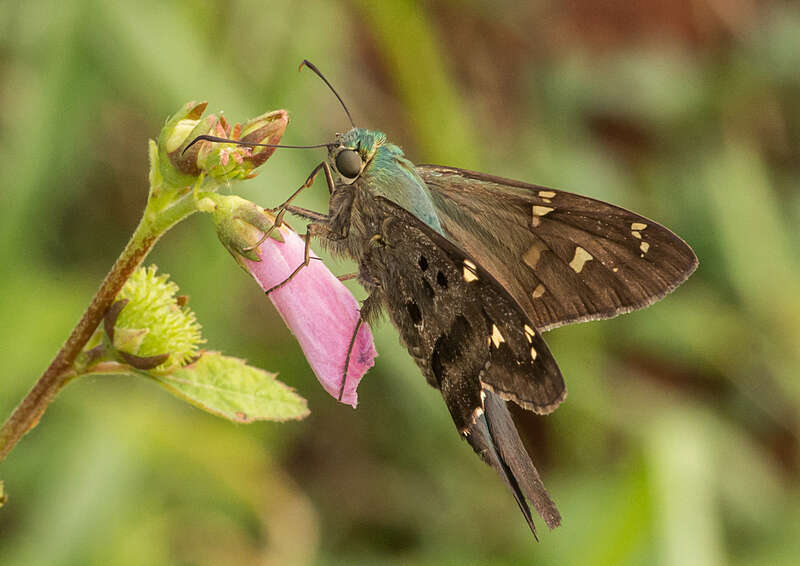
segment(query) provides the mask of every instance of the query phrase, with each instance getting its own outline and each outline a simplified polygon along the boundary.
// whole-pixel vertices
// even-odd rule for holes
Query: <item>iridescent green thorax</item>
[[[416,172],[414,164],[406,158],[400,147],[388,142],[385,133],[359,128],[355,128],[341,135],[340,142],[342,146],[358,151],[365,165],[359,179],[362,184],[375,194],[384,197],[407,210],[438,232],[444,234],[428,189],[423,181]]]

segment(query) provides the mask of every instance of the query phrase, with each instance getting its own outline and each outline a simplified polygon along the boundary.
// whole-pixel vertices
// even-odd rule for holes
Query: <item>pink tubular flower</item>
[[[312,369],[326,391],[338,399],[344,372],[345,360],[352,336],[360,316],[358,303],[347,288],[318,260],[312,260],[288,284],[272,292],[269,296],[282,318],[295,335]],[[269,237],[256,249],[261,262],[242,257],[242,262],[263,289],[267,290],[285,280],[303,260],[305,242],[296,232],[282,226],[279,230],[283,243]],[[363,322],[354,343],[349,361],[345,385],[341,401],[354,407],[357,403],[357,386],[367,370],[373,366],[377,354],[369,327]],[[311,257],[318,257],[312,252]]]

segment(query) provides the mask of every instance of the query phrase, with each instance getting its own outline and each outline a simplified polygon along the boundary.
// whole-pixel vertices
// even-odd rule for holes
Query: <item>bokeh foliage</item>
[[[126,2],[38,0],[0,4],[0,164],[5,172],[0,201],[0,347],[4,364],[0,388],[0,412],[4,419],[53,356],[132,230],[146,198],[147,138],[156,135],[166,115],[189,99],[206,99],[234,121],[282,106],[293,112],[285,143],[320,143],[348,126],[344,114],[314,75],[294,72],[304,57],[323,69],[347,101],[358,124],[383,130],[417,162],[437,162],[563,188],[626,206],[669,225],[694,247],[702,263],[686,285],[650,309],[609,321],[562,328],[545,335],[563,369],[571,395],[549,418],[516,412],[533,455],[566,521],[535,545],[506,488],[457,436],[439,396],[426,385],[387,323],[377,329],[379,363],[361,385],[359,410],[336,404],[317,384],[293,339],[267,300],[218,243],[209,218],[193,217],[159,244],[152,259],[188,293],[211,345],[274,372],[308,398],[312,415],[302,423],[235,426],[186,406],[145,382],[98,377],[71,385],[0,469],[10,501],[0,513],[0,564],[616,564],[790,565],[800,560],[800,498],[798,444],[800,397],[800,125],[800,7],[784,1],[693,2],[491,1]],[[277,152],[243,196],[272,207],[298,186],[324,154],[289,150]],[[323,211],[326,191],[320,184],[299,203]],[[332,262],[340,274],[353,267]]]

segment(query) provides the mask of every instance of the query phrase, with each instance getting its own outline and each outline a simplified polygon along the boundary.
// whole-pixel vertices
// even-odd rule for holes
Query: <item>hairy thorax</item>
[[[322,239],[322,242],[331,253],[339,257],[348,257],[360,264],[366,253],[370,248],[384,243],[389,235],[384,233],[388,228],[386,214],[375,201],[376,198],[365,183],[359,180],[349,185],[338,185],[331,196],[328,227],[331,231],[331,237]]]

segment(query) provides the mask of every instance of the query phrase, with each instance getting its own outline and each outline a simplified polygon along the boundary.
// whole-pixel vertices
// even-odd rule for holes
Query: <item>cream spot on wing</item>
[[[471,261],[465,258],[464,262],[463,273],[463,277],[464,281],[468,283],[478,280],[479,278],[476,273],[477,269],[476,265]]]
[[[638,231],[643,230],[647,228],[647,224],[639,222],[635,222],[631,224],[631,230],[634,231]]]
[[[532,226],[535,227],[539,226],[541,222],[541,218],[554,210],[554,208],[550,207],[537,205],[533,205],[532,208],[533,215],[532,222]]]
[[[524,326],[524,331],[526,338],[530,344],[531,343],[532,343],[533,338],[535,335],[535,330],[528,325],[526,323]]]
[[[635,238],[640,239],[642,238],[641,233],[638,231],[631,231],[631,233]]]
[[[548,249],[546,245],[537,239],[523,255],[523,262],[532,269],[535,269],[540,259],[542,252]]]
[[[539,191],[538,194],[539,197],[550,199],[556,196],[556,193],[553,191]]]
[[[613,269],[612,267],[612,271],[615,273],[616,273],[620,270],[619,269],[618,267],[614,267]]]
[[[583,248],[579,246],[576,246],[575,253],[573,258],[568,265],[577,273],[581,272],[586,262],[593,260],[593,256]]]
[[[471,424],[474,425],[477,420],[485,413],[482,407],[478,407],[474,409],[474,410],[471,416]],[[469,436],[470,431],[468,428],[461,431],[464,436]]]
[[[640,249],[643,253],[647,253],[649,249],[650,246],[648,242],[643,241],[640,245]]]
[[[493,342],[495,347],[498,349],[501,343],[505,342],[504,338],[500,332],[497,326],[493,324],[492,329],[491,341]]]
[[[531,295],[533,299],[535,299],[539,298],[545,293],[545,289],[544,285],[540,283],[534,290]]]
[[[530,355],[532,360],[536,360],[537,356],[537,353],[534,347],[531,347],[530,351]]]

